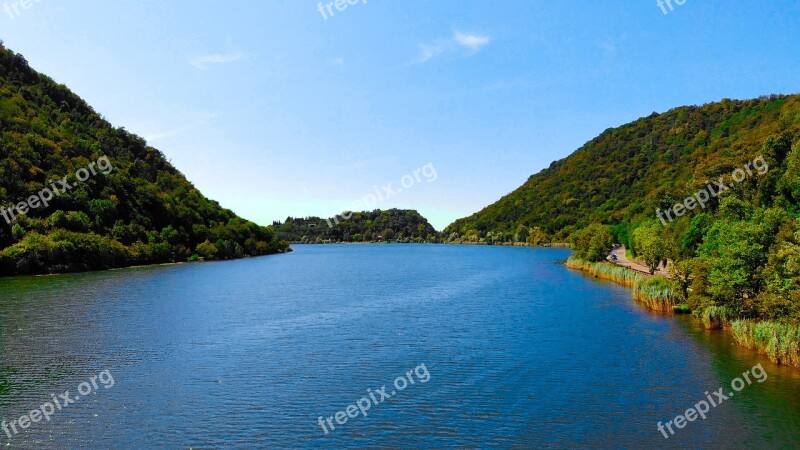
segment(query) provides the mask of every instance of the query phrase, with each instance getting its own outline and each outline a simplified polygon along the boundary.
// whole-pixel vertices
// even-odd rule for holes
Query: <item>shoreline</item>
[[[732,320],[725,307],[708,307],[699,318],[684,304],[677,304],[675,294],[669,289],[650,289],[652,282],[663,277],[641,273],[625,267],[605,262],[591,263],[572,257],[565,262],[566,267],[606,281],[610,281],[631,289],[634,302],[641,305],[654,312],[671,316],[689,314],[707,330],[730,333],[738,346],[764,356],[773,363],[800,369],[800,325],[787,322],[778,322],[744,319]]]
[[[570,243],[545,243],[537,245],[528,244],[516,242],[512,243],[491,244],[480,242],[408,242],[386,241],[356,242],[334,241],[328,242],[289,242],[290,245],[375,245],[398,244],[419,244],[442,245],[459,245],[482,246],[515,247],[544,248],[571,248]]]
[[[91,270],[62,271],[43,273],[4,275],[0,275],[0,280],[5,280],[17,278],[39,278],[69,275],[76,275],[96,273],[131,270],[184,265],[232,261],[242,260],[247,259],[290,254],[293,250],[290,247],[283,251],[261,255],[246,255],[238,258],[205,260],[202,259],[181,261],[142,264],[126,265],[115,267]]]

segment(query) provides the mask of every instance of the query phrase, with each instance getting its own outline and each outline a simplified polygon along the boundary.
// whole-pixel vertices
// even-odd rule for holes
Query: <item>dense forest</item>
[[[347,214],[347,219],[341,216],[335,218],[323,219],[317,217],[299,218],[289,218],[283,223],[276,221],[273,225],[279,239],[294,243],[330,243],[353,242],[400,242],[404,243],[419,242],[438,243],[438,234],[428,221],[416,211],[392,209],[383,211],[379,210]]]
[[[568,157],[529,179],[522,187],[478,213],[446,228],[450,239],[491,239],[520,240],[535,231],[572,242],[578,258],[589,263],[604,260],[613,243],[626,244],[631,256],[639,258],[653,271],[668,262],[669,277],[644,280],[636,292],[649,290],[703,319],[708,328],[731,328],[740,344],[767,353],[776,361],[800,366],[800,183],[800,96],[773,96],[745,101],[724,100],[718,103],[674,109],[664,114],[655,114],[601,134]],[[602,273],[613,269],[595,266],[591,270]]]
[[[274,230],[245,220],[205,197],[155,149],[139,137],[111,125],[66,87],[31,69],[24,57],[7,49],[0,42],[0,201],[4,217],[0,222],[0,275],[49,273],[101,269],[143,264],[183,261],[194,259],[226,259],[288,251],[288,244],[277,239]]]

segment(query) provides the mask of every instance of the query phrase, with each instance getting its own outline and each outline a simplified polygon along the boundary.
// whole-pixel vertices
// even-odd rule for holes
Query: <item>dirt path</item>
[[[611,251],[617,255],[617,260],[615,261],[611,259],[610,254],[607,259],[608,261],[620,266],[628,268],[642,273],[649,274],[649,268],[641,263],[628,259],[626,253],[626,248],[623,246],[617,246]],[[656,274],[660,274],[668,277],[668,273],[665,267],[660,266]]]

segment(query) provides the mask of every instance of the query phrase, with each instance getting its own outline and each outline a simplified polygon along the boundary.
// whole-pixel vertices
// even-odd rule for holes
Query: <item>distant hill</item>
[[[323,219],[317,217],[299,218],[289,218],[284,222],[273,223],[279,239],[295,243],[356,242],[437,242],[438,234],[428,221],[416,211],[392,209],[390,210],[353,213],[352,217],[346,219],[340,215],[335,218]]]
[[[277,239],[272,227],[262,227],[241,218],[205,197],[155,149],[139,137],[111,125],[66,87],[31,69],[24,57],[7,49],[0,42],[0,208],[0,275],[33,274],[89,270],[196,259],[223,259],[282,252],[288,250],[288,244]]]

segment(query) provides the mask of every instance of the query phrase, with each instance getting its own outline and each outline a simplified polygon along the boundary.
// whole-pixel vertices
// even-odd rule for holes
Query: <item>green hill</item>
[[[438,234],[425,218],[416,211],[391,209],[393,210],[352,213],[352,216],[346,215],[328,219],[322,219],[317,217],[299,218],[289,218],[283,223],[277,221],[273,224],[280,239],[295,243],[350,242],[374,242],[378,241],[407,242],[437,242]]]
[[[241,218],[205,197],[155,149],[146,145],[144,140],[122,129],[114,128],[81,99],[65,87],[31,69],[24,57],[7,49],[0,44],[0,208],[0,275],[29,274],[90,270],[193,259],[223,259],[282,252],[288,249],[287,243],[279,241],[271,227],[262,227]]]
[[[800,127],[800,96],[772,96],[746,101],[725,100],[719,103],[677,108],[662,114],[654,114],[621,127],[607,130],[564,159],[528,179],[521,187],[474,215],[457,221],[446,228],[445,234],[457,233],[461,239],[469,235],[483,240],[489,231],[507,241],[515,240],[520,231],[530,234],[537,228],[558,240],[564,240],[574,231],[594,222],[631,227],[646,218],[655,217],[655,210],[668,208],[703,186],[706,180],[715,180],[763,153],[768,138],[780,139],[784,131],[789,136],[797,135]],[[740,197],[746,194],[742,186],[734,190]]]

